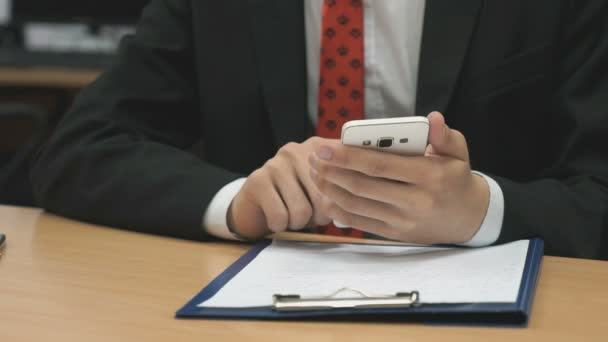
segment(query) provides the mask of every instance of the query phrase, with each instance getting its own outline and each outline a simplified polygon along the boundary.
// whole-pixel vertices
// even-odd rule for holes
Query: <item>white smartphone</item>
[[[347,122],[343,126],[341,136],[342,144],[357,147],[374,149],[395,154],[411,156],[424,155],[428,142],[429,128],[430,126],[427,117],[406,117],[382,119],[356,120]]]
[[[358,120],[350,121],[344,124],[342,129],[341,138],[342,144],[346,145],[372,149],[390,153],[408,156],[413,156],[424,155],[428,144],[428,138],[430,126],[428,119],[425,117],[402,117],[398,118]],[[348,226],[337,221],[334,221],[334,225],[338,228],[349,228]]]

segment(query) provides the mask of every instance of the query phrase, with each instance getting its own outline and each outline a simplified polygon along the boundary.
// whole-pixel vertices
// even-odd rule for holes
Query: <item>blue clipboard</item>
[[[280,320],[356,321],[378,321],[383,322],[392,321],[415,322],[465,325],[500,325],[527,326],[544,252],[544,242],[540,239],[531,239],[529,245],[518,297],[516,303],[474,303],[452,304],[425,304],[415,307],[405,308],[312,310],[308,311],[288,312],[276,312],[271,307],[239,308],[202,308],[197,305],[212,297],[228,282],[251,262],[265,248],[272,242],[268,241],[257,244],[216,278],[176,313],[176,318],[183,319]]]

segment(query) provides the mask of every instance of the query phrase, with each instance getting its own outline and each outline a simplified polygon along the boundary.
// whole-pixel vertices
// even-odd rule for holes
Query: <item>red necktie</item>
[[[364,20],[364,11],[362,0],[324,0],[323,15],[319,91],[319,101],[317,135],[325,138],[340,139],[342,126],[346,121],[364,119]],[[332,225],[325,227],[319,228],[319,232],[330,235],[358,237],[363,237],[363,232],[353,229],[339,229]]]

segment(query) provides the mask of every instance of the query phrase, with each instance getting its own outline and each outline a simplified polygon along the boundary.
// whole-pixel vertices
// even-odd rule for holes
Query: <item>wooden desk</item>
[[[99,76],[100,71],[96,70],[79,70],[52,68],[16,68],[0,67],[0,86],[13,87],[32,87],[49,88],[72,89],[79,89],[89,84]]]
[[[172,318],[175,311],[244,252],[247,246],[224,243],[205,244],[141,235],[82,224],[42,213],[35,209],[0,207],[0,231],[7,233],[7,244],[0,262],[0,341],[147,341],[290,341],[421,341],[608,341],[608,320],[604,315],[608,305],[608,263],[549,257],[545,259],[530,326],[526,329],[506,328],[437,327],[411,324],[272,322],[220,321],[183,321]]]

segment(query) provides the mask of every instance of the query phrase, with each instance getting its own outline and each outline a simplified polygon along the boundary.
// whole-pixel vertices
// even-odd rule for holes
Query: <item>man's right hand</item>
[[[296,230],[330,223],[331,219],[323,215],[324,210],[329,204],[327,199],[320,193],[310,177],[308,159],[310,155],[323,143],[327,143],[327,139],[313,137],[302,143],[290,143],[282,147],[277,154],[260,168],[252,173],[234,199],[228,212],[228,224],[232,230],[247,239],[259,239],[269,234],[288,230]]]

